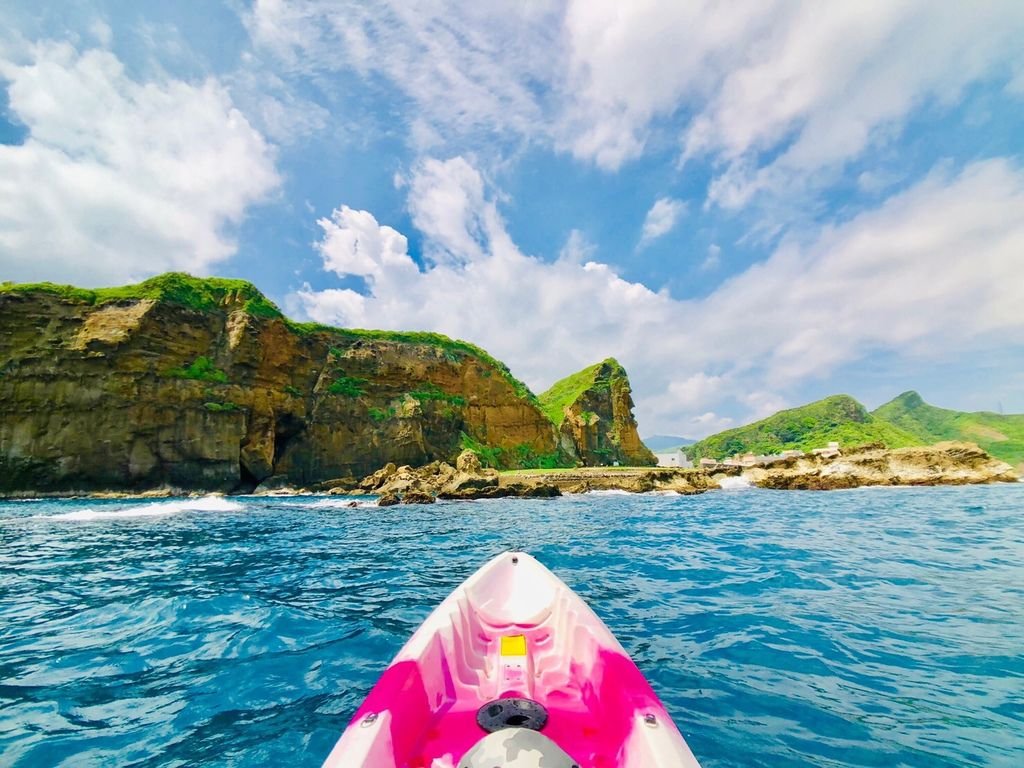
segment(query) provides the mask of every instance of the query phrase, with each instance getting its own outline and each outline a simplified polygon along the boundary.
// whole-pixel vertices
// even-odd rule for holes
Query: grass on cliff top
[[[925,402],[918,393],[911,391],[902,394],[872,412],[873,416],[884,420],[928,443],[950,440],[974,442],[993,456],[1014,465],[1024,464],[1024,415],[1018,414],[1005,415],[992,412],[965,412],[935,407]]]
[[[612,357],[601,362],[583,369],[558,381],[538,397],[540,407],[545,414],[556,426],[560,426],[565,418],[565,409],[572,405],[586,391],[592,389],[610,389],[610,377],[616,375],[625,375],[621,365]]]
[[[248,313],[259,317],[283,318],[281,311],[250,282],[238,279],[216,278],[197,278],[187,274],[171,272],[154,277],[137,284],[109,288],[87,289],[47,282],[18,284],[6,282],[0,285],[0,293],[48,293],[73,302],[97,305],[122,300],[141,300],[168,301],[199,311],[211,311],[230,304],[241,304]]]
[[[198,311],[212,311],[228,306],[241,304],[243,309],[253,316],[283,320],[292,331],[303,336],[324,332],[338,339],[375,340],[434,346],[453,356],[468,355],[497,370],[519,397],[537,405],[537,398],[524,383],[514,377],[508,367],[474,344],[431,332],[407,332],[378,330],[344,329],[313,323],[301,323],[290,320],[250,282],[238,279],[194,277],[185,273],[172,272],[156,276],[137,284],[110,288],[88,289],[48,282],[36,283],[0,282],[0,293],[47,293],[75,303],[98,305],[116,301],[148,299],[175,303]]]
[[[746,426],[728,430],[701,440],[685,450],[693,460],[706,457],[720,460],[737,453],[772,454],[791,449],[808,450],[824,447],[831,441],[839,442],[841,448],[872,443],[881,443],[890,448],[920,445],[923,441],[913,434],[871,414],[857,401],[848,395],[835,395],[804,406],[779,412],[765,419]]]

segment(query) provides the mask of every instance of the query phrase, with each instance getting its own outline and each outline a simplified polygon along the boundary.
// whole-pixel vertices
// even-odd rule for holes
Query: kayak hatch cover
[[[697,761],[652,688],[614,636],[579,596],[529,554],[509,551],[494,558],[467,579],[433,611],[384,672],[324,763],[324,768],[672,768],[700,768]]]

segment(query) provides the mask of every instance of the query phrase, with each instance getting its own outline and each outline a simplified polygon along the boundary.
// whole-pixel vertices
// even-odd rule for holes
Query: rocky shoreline
[[[892,449],[866,445],[836,457],[810,455],[779,460],[768,466],[748,467],[722,466],[706,469],[663,467],[581,467],[573,469],[498,471],[482,467],[478,456],[470,450],[463,451],[453,466],[439,460],[418,468],[388,464],[365,478],[340,478],[303,489],[269,483],[257,488],[257,495],[306,495],[377,496],[379,506],[454,500],[506,498],[546,498],[597,491],[693,495],[738,484],[778,490],[831,490],[870,486],[925,486],[1017,482],[1021,479],[1014,468],[971,443],[949,442],[923,447]],[[21,494],[17,498],[80,497],[107,499],[200,495],[194,490],[164,487],[139,493],[111,492]]]
[[[764,488],[791,490],[830,490],[869,486],[897,486],[956,485],[1019,481],[1019,476],[1011,465],[992,456],[975,444],[962,442],[943,442],[929,446],[889,449],[879,446],[864,446],[832,458],[811,455],[781,460],[767,467],[743,468],[742,474],[751,484]]]

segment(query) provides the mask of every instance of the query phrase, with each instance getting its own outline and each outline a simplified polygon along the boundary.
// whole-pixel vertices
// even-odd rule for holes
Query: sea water
[[[732,766],[1024,766],[1024,484],[986,487],[865,489],[830,492],[719,491],[693,497],[604,495],[381,508],[337,498],[251,498],[113,502],[81,500],[0,503],[0,764],[7,766],[318,766],[384,667],[432,608],[477,567],[502,550],[517,546],[533,553],[593,606],[648,676],[705,768]]]

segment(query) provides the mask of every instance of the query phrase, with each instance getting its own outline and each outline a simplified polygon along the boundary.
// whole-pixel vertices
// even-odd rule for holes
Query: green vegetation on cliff
[[[781,411],[765,419],[746,426],[728,430],[703,439],[686,449],[692,459],[708,457],[720,460],[737,453],[770,454],[792,449],[807,450],[826,446],[830,441],[837,441],[843,448],[870,443],[881,443],[890,448],[923,444],[922,440],[915,435],[869,413],[863,405],[848,395],[835,395],[801,407]]]
[[[557,382],[539,397],[541,409],[556,427],[562,440],[575,446],[579,462],[589,466],[622,464],[640,466],[657,464],[656,457],[642,444],[633,413],[634,403],[631,396],[631,386],[625,369],[613,358],[607,359],[564,378]]]
[[[469,433],[491,451],[496,467],[545,466],[575,462],[575,452],[561,447],[557,433],[529,390],[502,364],[476,346],[437,334],[333,328],[290,321],[249,282],[169,273],[132,286],[91,290],[46,283],[28,285],[0,284],[0,456],[0,493],[125,489],[136,490],[166,486],[210,490],[250,489],[269,476],[282,475],[298,486],[369,473],[389,462],[418,465],[440,460],[453,461],[461,449],[459,436]]]
[[[508,449],[486,445],[462,432],[460,446],[462,450],[470,450],[477,454],[482,466],[495,469],[506,470],[515,468],[532,469],[551,469],[565,466],[562,458],[558,452],[546,453],[538,453],[525,444],[520,444]]]
[[[340,340],[383,341],[434,346],[454,362],[468,355],[495,369],[513,388],[517,395],[537,405],[537,398],[524,383],[512,375],[508,367],[474,344],[431,332],[413,332],[338,328],[317,323],[301,323],[285,318],[279,308],[262,294],[253,284],[245,280],[211,277],[201,278],[184,273],[172,272],[156,276],[137,284],[108,288],[88,289],[48,282],[34,283],[0,283],[0,295],[7,293],[29,294],[42,293],[54,295],[71,302],[93,305],[122,301],[141,300],[166,301],[198,311],[212,311],[228,307],[239,307],[252,316],[281,319],[294,332],[300,335],[323,333]]]
[[[626,375],[621,365],[613,357],[603,361],[564,378],[558,381],[538,397],[541,409],[556,426],[561,425],[565,418],[565,410],[574,403],[588,390],[606,391],[610,389],[610,375]]]
[[[889,422],[928,443],[950,440],[974,442],[993,456],[1015,465],[1024,464],[1024,415],[1003,415],[991,412],[965,412],[935,407],[925,402],[916,391],[907,391],[873,411],[871,415]]]
[[[172,302],[199,311],[210,311],[232,303],[241,304],[247,313],[260,317],[284,317],[279,309],[271,302],[250,282],[238,279],[216,278],[197,278],[187,274],[171,272],[156,276],[137,284],[109,288],[87,289],[47,282],[18,284],[6,282],[0,285],[0,293],[49,293],[70,301],[89,304],[101,304],[126,300],[148,300]]]
[[[199,356],[189,366],[167,369],[165,375],[171,378],[185,379],[224,384],[228,382],[228,378],[225,372],[217,368],[207,356]]]

